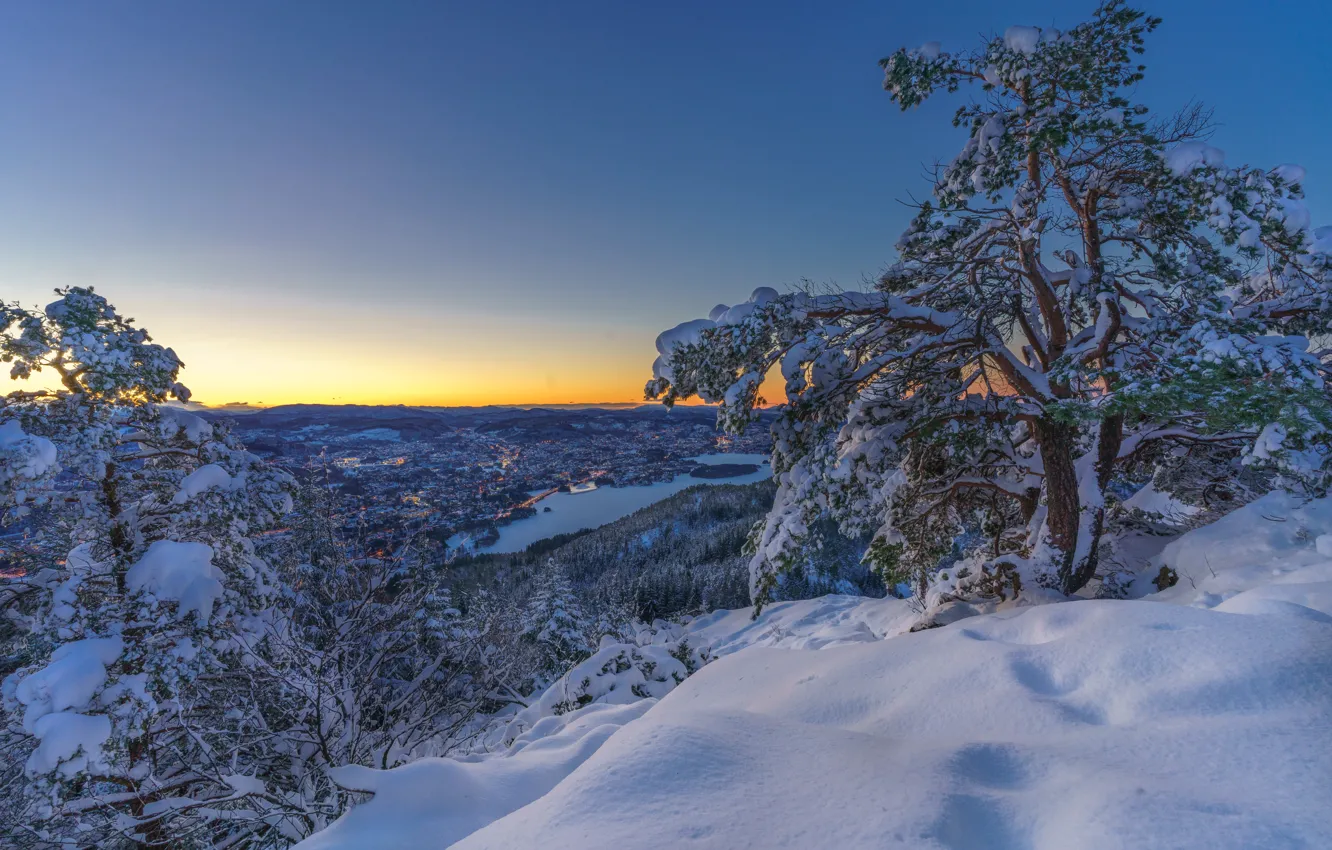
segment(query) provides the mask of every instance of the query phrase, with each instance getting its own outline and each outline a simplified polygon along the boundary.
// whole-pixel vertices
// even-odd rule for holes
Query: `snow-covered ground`
[[[537,721],[507,750],[471,760],[434,759],[386,772],[353,769],[338,779],[377,796],[301,847],[339,850],[418,847],[501,848],[992,848],[1332,848],[1332,590],[1332,536],[1332,499],[1306,504],[1275,493],[1166,546],[1143,573],[1169,566],[1180,575],[1177,586],[1133,600],[1092,600],[1013,608],[916,633],[905,633],[917,616],[904,601],[833,597],[771,606],[757,622],[746,611],[714,613],[689,625],[685,637],[719,657],[662,698],[591,706]]]
[[[470,761],[441,758],[425,759],[388,771],[352,766],[338,769],[337,781],[346,787],[376,793],[371,802],[351,812],[331,827],[298,845],[305,850],[327,848],[441,848],[543,796],[591,756],[620,727],[645,713],[655,700],[642,700],[626,705],[593,704],[571,715],[548,718],[543,727],[534,728],[531,735],[514,743],[513,751],[502,757]]]

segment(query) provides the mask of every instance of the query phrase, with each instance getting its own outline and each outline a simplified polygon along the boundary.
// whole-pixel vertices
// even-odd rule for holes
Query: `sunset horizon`
[[[1025,0],[1012,10],[971,0],[938,7],[856,3],[832,12],[797,6],[692,4],[691,10],[528,7],[522,14],[486,7],[242,2],[198,10],[158,2],[151,13],[125,14],[105,4],[14,4],[3,13],[9,45],[0,57],[0,97],[15,118],[0,145],[0,173],[9,201],[0,212],[0,295],[29,307],[45,305],[60,286],[92,286],[181,356],[184,383],[208,403],[520,404],[640,401],[661,330],[705,314],[713,302],[740,303],[757,287],[862,289],[890,264],[938,153],[961,143],[942,103],[900,112],[885,101],[876,61],[898,39],[964,43],[982,26],[1001,30],[1014,14],[1044,21],[1066,15],[1065,4]],[[1286,123],[1276,99],[1255,97],[1255,78],[1209,62],[1205,43],[1167,9],[1142,97],[1172,108],[1202,92],[1218,116],[1217,141],[1236,161],[1262,160],[1267,139],[1254,128],[1280,125],[1290,161],[1317,163],[1326,137],[1320,122]],[[1239,26],[1223,15],[1199,23],[1225,51],[1264,50],[1268,65],[1281,60],[1274,18]],[[1332,220],[1332,172],[1311,166],[1305,185],[1315,221]],[[1317,99],[1324,54],[1314,51],[1309,75],[1290,78],[1291,98]],[[768,77],[773,56],[787,57],[790,76]],[[765,397],[781,397],[780,381],[768,381]]]

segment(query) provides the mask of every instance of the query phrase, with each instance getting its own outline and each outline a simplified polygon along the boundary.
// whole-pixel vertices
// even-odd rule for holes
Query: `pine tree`
[[[9,465],[0,501],[22,507],[48,460],[60,463],[51,510],[73,549],[17,583],[25,592],[12,595],[37,658],[4,680],[8,733],[25,743],[27,792],[32,803],[30,834],[79,846],[103,846],[116,839],[157,847],[226,836],[244,828],[219,816],[267,793],[252,775],[247,724],[253,717],[233,694],[244,691],[246,644],[273,598],[272,570],[256,553],[250,535],[290,509],[290,477],[267,468],[218,425],[162,402],[189,397],[176,379],[182,362],[90,289],[71,288],[41,313],[12,304],[0,305],[0,355],[16,379],[55,373],[57,390],[11,392],[0,409],[0,431],[29,434],[9,447],[29,458],[26,466]]]
[[[589,621],[582,609],[564,569],[551,558],[537,572],[525,613],[524,637],[536,645],[539,653],[538,668],[547,683],[592,653],[592,647],[587,635]]]
[[[1208,144],[1209,114],[1195,107],[1161,120],[1130,99],[1145,70],[1138,57],[1159,20],[1112,0],[1069,31],[1015,26],[972,51],[951,53],[932,43],[884,58],[885,88],[903,110],[968,83],[980,93],[955,114],[970,136],[959,155],[936,171],[933,191],[897,244],[899,257],[870,292],[779,294],[770,288],[661,334],[648,396],[670,403],[696,395],[720,404],[719,421],[734,431],[752,420],[760,383],[770,369],[780,368],[788,401],[775,429],[774,469],[781,485],[772,511],[752,539],[751,592],[758,606],[771,597],[824,516],[835,518],[849,534],[873,533],[868,553],[891,586],[908,579],[922,590],[939,566],[973,550],[985,556],[940,587],[953,594],[987,596],[1040,586],[1075,593],[1095,576],[1108,486],[1120,471],[1160,445],[1217,444],[1320,485],[1330,417],[1321,359],[1309,351],[1309,337],[1328,331],[1331,231],[1311,232],[1297,165],[1267,169],[1227,165],[1222,151]]]

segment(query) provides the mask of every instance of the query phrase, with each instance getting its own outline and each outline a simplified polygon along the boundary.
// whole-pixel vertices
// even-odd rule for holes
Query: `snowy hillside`
[[[461,847],[758,847],[1133,848],[1325,846],[1332,834],[1315,799],[1329,788],[1329,655],[1310,652],[1329,639],[1328,625],[1299,618],[1230,616],[1145,603],[1099,601],[1037,608],[886,642],[814,653],[756,648],[712,665],[616,735],[590,760],[541,800],[471,836]]]
[[[1168,564],[1181,575],[1176,587],[1132,601],[1093,600],[1015,608],[917,633],[904,633],[916,618],[905,601],[834,597],[774,605],[755,623],[742,611],[717,613],[691,624],[686,636],[721,656],[657,702],[613,690],[588,707],[541,720],[508,750],[470,762],[431,759],[386,773],[360,769],[339,780],[379,794],[302,848],[443,847],[477,848],[812,847],[1049,848],[1271,848],[1332,846],[1332,759],[1332,537],[1332,499],[1305,504],[1276,493],[1169,544],[1144,573]]]

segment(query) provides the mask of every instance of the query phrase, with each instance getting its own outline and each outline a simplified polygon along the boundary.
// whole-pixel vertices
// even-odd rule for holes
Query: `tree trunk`
[[[1051,542],[1061,553],[1056,567],[1059,589],[1070,595],[1086,585],[1094,576],[1098,561],[1099,542],[1104,526],[1104,508],[1099,499],[1090,504],[1082,504],[1076,465],[1077,433],[1074,426],[1042,421],[1035,427],[1044,465],[1047,506],[1047,524]],[[1110,481],[1122,442],[1122,415],[1103,419],[1099,426],[1093,485],[1099,495]],[[1088,538],[1080,548],[1079,539],[1084,533]]]
[[[1056,568],[1061,576],[1071,569],[1078,537],[1080,510],[1075,462],[1076,430],[1074,426],[1041,419],[1036,424],[1035,431],[1040,448],[1044,468],[1047,508],[1046,523],[1052,545],[1062,554]]]
[[[132,531],[128,526],[116,483],[119,471],[116,463],[108,463],[101,484],[101,488],[110,527],[108,538],[113,550],[116,590],[123,597],[128,593],[126,578],[134,545]],[[169,837],[161,819],[156,819],[142,831],[136,831],[134,842],[137,847],[165,847],[169,845]],[[129,739],[127,751],[131,765],[137,767],[145,764],[150,757],[150,733],[145,729],[142,733]],[[143,818],[145,804],[153,802],[154,794],[145,795],[142,785],[136,781],[136,796],[130,803],[131,814],[137,819]],[[115,663],[123,676],[141,674],[143,669],[140,663],[127,661],[122,655]],[[134,626],[124,631],[123,637],[131,641],[137,639],[144,630],[142,626]]]
[[[1070,594],[1084,587],[1094,576],[1098,561],[1099,541],[1103,531],[1105,514],[1103,502],[1099,498],[1095,506],[1081,506],[1084,511],[1089,509],[1095,511],[1085,526],[1090,537],[1089,545],[1079,563],[1070,563],[1068,572],[1061,575],[1063,592]],[[1102,494],[1111,480],[1122,442],[1123,415],[1115,415],[1102,420],[1099,428],[1095,469],[1097,491]]]

